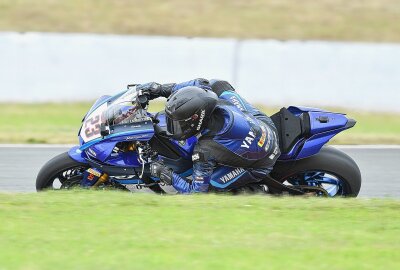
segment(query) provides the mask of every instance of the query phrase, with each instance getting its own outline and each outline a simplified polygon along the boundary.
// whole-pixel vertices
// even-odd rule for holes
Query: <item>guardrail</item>
[[[400,44],[307,41],[245,40],[204,38],[128,36],[83,34],[31,33],[21,33],[2,32],[0,36],[0,101],[21,101],[25,102],[40,101],[61,101],[92,100],[103,94],[116,92],[124,88],[127,83],[152,81],[163,82],[175,82],[187,80],[197,77],[220,78],[231,81],[238,91],[250,101],[274,105],[300,104],[305,105],[336,106],[376,110],[399,111],[400,89]]]

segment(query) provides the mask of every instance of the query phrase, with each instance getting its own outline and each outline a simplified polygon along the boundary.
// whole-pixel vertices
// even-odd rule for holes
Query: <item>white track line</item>
[[[0,144],[0,148],[70,148],[76,145],[72,144]],[[334,147],[341,149],[400,149],[400,145],[331,145]]]
[[[76,146],[72,144],[0,144],[0,148],[70,148],[74,146]]]

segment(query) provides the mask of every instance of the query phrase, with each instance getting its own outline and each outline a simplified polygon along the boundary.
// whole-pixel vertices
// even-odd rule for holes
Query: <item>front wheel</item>
[[[361,185],[361,174],[357,165],[353,159],[341,151],[332,147],[324,146],[319,153],[308,158],[295,161],[283,162],[278,162],[271,173],[272,177],[282,183],[307,190],[311,190],[315,189],[318,195],[326,195],[331,197],[338,196],[354,197],[358,195]]]
[[[50,189],[67,189],[79,186],[84,172],[89,166],[89,165],[75,161],[65,152],[55,157],[46,163],[41,169],[37,177],[36,182],[36,187],[37,191],[40,191]]]
[[[90,166],[87,164],[78,162],[71,158],[67,152],[65,152],[55,157],[46,163],[40,170],[36,180],[36,191],[78,188],[79,188],[84,173]],[[165,193],[162,188],[149,177],[143,177],[143,180],[149,189],[156,193],[161,194]],[[116,181],[110,181],[105,184],[108,188],[126,191],[128,190],[125,185],[120,184]]]

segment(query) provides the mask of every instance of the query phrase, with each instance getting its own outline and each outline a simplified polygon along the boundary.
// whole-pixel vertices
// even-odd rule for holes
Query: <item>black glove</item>
[[[195,86],[211,91],[212,91],[211,85],[209,81],[206,79],[202,78],[198,78],[194,80],[195,82]]]
[[[164,84],[162,85],[158,83],[154,82],[149,82],[151,83],[142,84],[137,86],[137,90],[142,90],[144,94],[148,95],[149,100],[152,100],[159,97],[163,97],[168,98],[171,94],[172,90],[175,85],[176,84]]]
[[[159,161],[154,161],[150,166],[150,172],[152,177],[156,177],[161,179],[159,180],[169,185],[173,184],[172,183],[172,181],[173,171],[167,167],[161,162]]]

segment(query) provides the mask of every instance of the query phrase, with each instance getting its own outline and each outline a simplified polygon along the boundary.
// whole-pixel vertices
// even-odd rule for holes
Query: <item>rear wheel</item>
[[[314,191],[317,195],[338,196],[345,196],[354,197],[358,195],[361,185],[361,174],[359,168],[352,158],[341,151],[334,148],[326,146],[317,154],[308,158],[296,161],[282,162],[278,162],[271,173],[272,177],[282,183],[296,187],[307,191]]]

